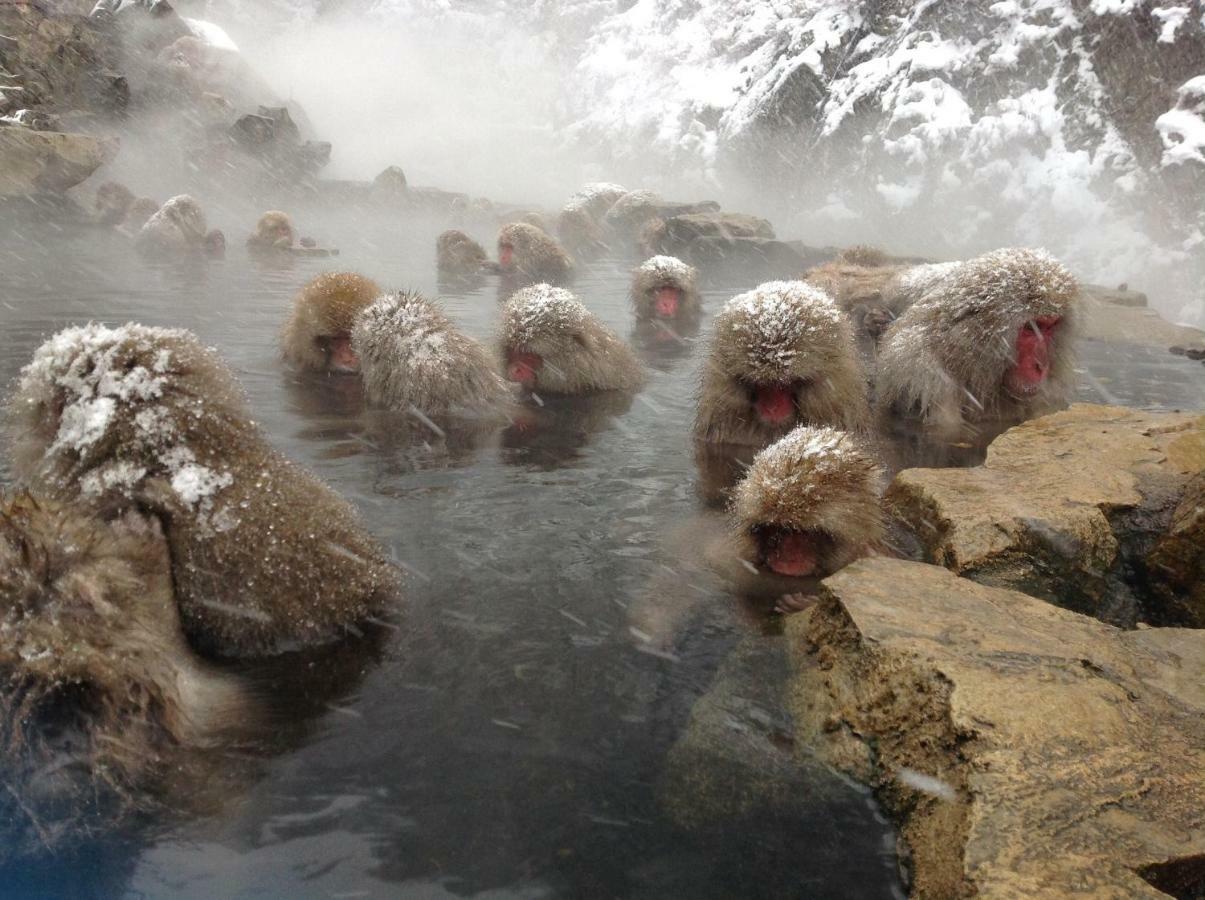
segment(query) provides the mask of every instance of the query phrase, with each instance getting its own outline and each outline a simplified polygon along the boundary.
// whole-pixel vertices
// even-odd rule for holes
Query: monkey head
[[[258,221],[254,233],[247,243],[254,246],[279,249],[288,249],[294,246],[296,239],[296,233],[290,217],[282,211],[268,211],[263,214]]]
[[[203,243],[204,252],[209,258],[218,259],[224,258],[226,250],[226,239],[224,233],[219,229],[211,229],[205,235]]]
[[[637,317],[644,320],[651,319],[672,320],[697,315],[699,304],[696,269],[673,256],[658,255],[650,258],[633,271],[631,297]]]
[[[373,282],[355,272],[321,273],[305,285],[294,300],[294,308],[282,331],[283,354],[287,360],[305,369],[336,374],[353,374],[359,372],[360,364],[351,343],[351,333],[357,315],[381,295],[383,291]]]
[[[732,533],[741,558],[760,569],[788,577],[826,577],[866,553],[883,539],[884,523],[878,495],[882,473],[873,459],[850,434],[833,428],[801,426],[757,454],[744,480],[736,487],[730,511]]]
[[[440,308],[417,291],[383,295],[357,316],[352,332],[352,345],[361,362],[366,397],[376,405],[433,417],[475,413],[502,402],[511,392],[496,370],[493,359],[478,342],[459,332]]]
[[[109,181],[99,186],[95,196],[95,206],[97,221],[106,224],[115,225],[124,221],[135,199],[133,193],[121,183]]]
[[[858,363],[850,321],[826,293],[804,282],[768,282],[729,301],[715,319],[708,358],[705,363],[696,434],[706,441],[763,444],[782,436],[799,424],[836,425],[855,431],[865,427],[868,414],[864,380]]]
[[[612,331],[600,322],[570,291],[545,284],[538,284],[516,292],[504,306],[500,328],[502,353],[506,377],[527,389],[562,394],[573,394],[603,390],[633,390],[643,382],[643,370],[631,349]]]
[[[959,264],[931,268],[926,291],[887,331],[880,359],[880,400],[908,410],[918,410],[922,418],[979,419],[1002,413],[1021,418],[1063,403],[1074,382],[1074,339],[1077,324],[1078,284],[1069,271],[1045,251],[1011,248],[998,250]]]
[[[542,254],[550,240],[547,234],[534,226],[523,222],[506,224],[500,231],[498,241],[498,250],[499,264],[503,272],[523,271],[531,274],[528,269],[532,262]]]
[[[205,214],[199,203],[189,195],[179,195],[169,199],[159,210],[159,214],[175,226],[185,238],[191,242],[202,243],[208,230]]]

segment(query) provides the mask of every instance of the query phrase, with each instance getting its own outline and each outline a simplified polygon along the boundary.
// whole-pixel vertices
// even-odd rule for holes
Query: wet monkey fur
[[[132,325],[115,328],[93,325],[64,330],[47,341],[24,369],[7,413],[13,473],[36,496],[112,515],[132,510],[154,515],[162,524],[171,554],[173,579],[183,627],[194,647],[215,655],[254,656],[329,642],[390,605],[398,592],[397,575],[350,505],[319,480],[275,451],[249,416],[240,386],[226,365],[189,332]]]
[[[359,372],[359,361],[351,345],[351,332],[357,315],[374,302],[384,292],[372,281],[353,272],[321,273],[305,285],[294,299],[293,308],[281,332],[282,354],[285,360],[302,369],[335,374],[353,374]]]
[[[798,282],[769,282],[730,300],[715,318],[709,350],[703,366],[694,433],[698,442],[763,447],[800,425],[829,425],[855,432],[866,430],[870,420],[864,377],[855,350],[852,328],[848,318],[825,293],[809,284]]]
[[[499,343],[507,378],[532,391],[560,394],[578,394],[609,390],[636,390],[645,382],[644,370],[632,349],[617,335],[599,321],[570,291],[545,284],[538,284],[516,292],[503,307]]]
[[[1064,266],[1045,252],[1025,249],[1001,249],[965,262],[919,267],[912,285],[906,275],[902,285],[919,295],[885,334],[881,343],[876,381],[876,408],[885,421],[918,420],[927,432],[941,440],[976,439],[981,425],[1009,426],[1065,405],[1076,380],[1073,367],[1079,290],[1077,282]]]

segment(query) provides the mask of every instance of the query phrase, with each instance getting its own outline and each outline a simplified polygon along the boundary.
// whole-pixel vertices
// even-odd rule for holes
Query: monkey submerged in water
[[[880,545],[885,537],[884,519],[879,500],[882,473],[877,463],[852,435],[833,428],[801,426],[757,454],[745,477],[736,487],[731,508],[733,534],[740,558],[756,567],[784,577],[826,577]]]
[[[653,256],[633,270],[630,295],[636,317],[641,321],[659,320],[667,322],[691,320],[698,317],[700,312],[700,300],[697,284],[697,269],[672,256]]]
[[[991,430],[1009,426],[1065,405],[1074,385],[1074,344],[1079,287],[1067,269],[1043,250],[1001,249],[965,262],[918,267],[914,277],[903,276],[900,286],[918,296],[886,333],[880,347],[876,385],[876,406],[882,418],[918,420],[930,436],[942,441],[983,440],[985,427]]]
[[[265,655],[331,641],[388,606],[397,594],[397,575],[348,503],[312,475],[273,450],[249,416],[240,386],[224,363],[186,331],[128,325],[115,329],[95,324],[63,330],[40,347],[24,370],[9,408],[12,472],[37,495],[107,513],[135,510],[153,514],[161,520],[171,552],[173,581],[183,627],[193,645],[208,653],[229,656]]]
[[[221,257],[225,250],[225,238],[221,231],[208,229],[205,215],[197,201],[189,195],[179,195],[170,199],[151,216],[141,228],[135,240],[135,246],[141,254],[150,258],[166,259],[196,256]]]
[[[213,751],[235,739],[234,728],[255,711],[240,681],[206,663],[186,644],[174,595],[168,545],[157,520],[131,510],[109,522],[69,505],[19,496],[0,500],[0,613],[5,637],[0,643],[0,752],[5,760],[7,793],[0,797],[0,831],[5,837],[0,857],[54,850],[156,805],[156,795],[173,785],[175,801],[190,802],[231,762]]]
[[[707,513],[675,532],[667,542],[665,566],[629,610],[637,639],[668,647],[692,609],[708,596],[728,596],[739,600],[738,611],[760,621],[768,611],[789,612],[806,606],[819,581],[860,557],[885,550],[887,527],[880,500],[883,472],[860,438],[832,427],[800,426],[754,456],[745,478],[737,485],[726,514]]]
[[[703,368],[701,393],[695,423],[695,435],[700,441],[763,447],[800,424],[831,425],[855,432],[867,429],[869,416],[865,384],[855,350],[850,322],[830,297],[813,286],[797,282],[768,282],[729,301],[715,319],[709,352]]]
[[[595,317],[570,291],[545,284],[538,284],[516,292],[503,307],[500,331],[500,345],[508,379],[529,390],[559,394],[577,394],[611,390],[634,391],[644,383],[644,371],[633,351],[623,340]]]
[[[572,279],[574,272],[574,262],[555,240],[536,227],[525,223],[511,223],[501,229],[498,240],[499,267],[503,276],[533,282],[564,283]]]
[[[514,397],[513,389],[502,379],[492,355],[480,343],[458,331],[441,309],[434,303],[415,291],[384,295],[357,315],[351,336],[353,349],[359,358],[366,397],[371,404],[441,422],[450,417],[496,423],[505,418],[505,410]]]
[[[451,278],[467,278],[498,270],[491,262],[484,248],[463,231],[453,229],[442,232],[436,240],[437,270],[440,276]]]
[[[281,334],[282,354],[286,360],[299,368],[332,374],[357,374],[361,364],[351,344],[351,333],[357,315],[384,293],[373,281],[352,272],[321,273],[305,285],[294,300],[293,308]]]
[[[579,257],[596,253],[606,249],[607,245],[603,224],[604,217],[615,202],[627,193],[626,189],[616,184],[598,182],[587,184],[570,198],[557,218],[557,236],[564,246]]]
[[[253,254],[270,256],[277,253],[295,255],[326,257],[339,254],[337,250],[318,248],[312,238],[303,237],[299,239],[290,216],[282,211],[267,211],[257,221],[255,231],[246,239],[247,250]]]

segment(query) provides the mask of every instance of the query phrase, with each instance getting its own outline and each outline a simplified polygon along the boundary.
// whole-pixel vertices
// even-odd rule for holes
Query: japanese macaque
[[[504,276],[516,277],[529,282],[565,283],[573,278],[574,262],[557,242],[538,228],[524,223],[511,223],[501,229],[498,240],[499,267]]]
[[[406,413],[429,422],[445,422],[450,418],[491,423],[500,422],[514,394],[499,373],[494,358],[480,343],[458,331],[439,306],[415,291],[383,295],[357,316],[351,335],[353,347],[360,360],[366,400],[377,406]]]
[[[882,473],[874,458],[859,445],[857,438],[833,428],[801,426],[755,456],[745,478],[736,487],[731,508],[733,535],[740,558],[758,568],[783,577],[826,577],[880,545],[886,534],[880,501]]]
[[[570,291],[545,284],[538,284],[516,292],[503,308],[500,330],[500,345],[507,378],[530,391],[557,394],[579,394],[609,390],[634,391],[645,382],[643,368],[631,348],[592,314]]]
[[[289,250],[293,248],[296,242],[296,233],[290,217],[286,213],[279,211],[267,211],[259,218],[254,231],[248,238],[246,243],[249,250],[256,251]]]
[[[660,217],[660,211],[664,202],[658,194],[645,190],[636,190],[628,192],[617,199],[606,212],[603,218],[603,225],[612,234],[634,242],[639,235],[642,228],[649,222]]]
[[[654,256],[633,270],[630,297],[638,320],[682,321],[697,318],[700,312],[700,299],[697,284],[697,270],[674,257],[664,256]]]
[[[1078,284],[1066,268],[1045,252],[1025,249],[1001,249],[962,263],[923,267],[920,295],[883,336],[876,379],[877,411],[888,421],[899,418],[919,421],[926,435],[941,442],[982,440],[985,431],[1001,429],[1065,405],[1075,380],[1073,362]]]
[[[399,587],[396,572],[360,523],[353,509],[321,481],[274,450],[249,416],[240,386],[226,365],[189,332],[132,325],[115,328],[92,324],[64,330],[47,341],[23,370],[8,413],[12,472],[32,493],[58,502],[102,511],[110,517],[132,510],[155,516],[162,524],[170,550],[173,583],[184,632],[201,652],[225,656],[266,655],[334,640],[385,608]]]
[[[613,204],[628,192],[621,186],[607,183],[592,183],[586,185],[570,198],[558,217],[557,224],[557,237],[575,255],[585,255],[605,249],[607,245],[602,221]]]
[[[695,437],[701,441],[764,447],[801,424],[833,426],[856,432],[866,430],[870,420],[864,379],[856,355],[850,322],[827,294],[804,282],[768,282],[729,301],[714,320],[710,347],[702,375],[702,385],[695,425]]]
[[[4,857],[57,849],[154,806],[167,779],[194,796],[217,768],[231,766],[224,756],[212,753],[254,709],[241,683],[202,660],[186,643],[174,594],[169,547],[157,519],[131,509],[109,521],[67,504],[20,495],[0,501],[0,618],[4,623],[4,640],[0,642],[0,758],[4,758],[6,791],[0,798]],[[198,757],[207,751],[214,757],[206,770]]]
[[[332,374],[354,374],[359,372],[360,364],[351,342],[351,332],[357,315],[384,293],[374,282],[354,272],[321,273],[306,284],[295,298],[292,311],[281,333],[282,357],[299,368]]]
[[[125,221],[131,206],[135,200],[134,194],[121,183],[109,181],[99,186],[94,199],[95,217],[98,223],[108,225],[118,225]]]
[[[448,278],[470,278],[488,271],[494,268],[484,248],[463,231],[452,229],[439,234],[436,242],[437,260],[437,270],[440,276]]]
[[[820,580],[865,555],[887,551],[887,523],[880,500],[884,473],[858,437],[834,428],[800,426],[754,456],[746,476],[736,487],[726,514],[708,513],[672,534],[666,544],[666,575],[658,575],[651,586],[631,608],[632,624],[641,640],[666,645],[689,610],[710,593],[725,593],[740,600],[746,611],[760,615],[771,610],[789,612],[807,605]]]
[[[197,201],[189,195],[179,195],[170,199],[160,207],[140,229],[135,244],[140,253],[152,258],[183,258],[191,256],[211,255],[219,246],[224,253],[225,241],[223,235],[220,240],[208,228],[205,215]]]
[[[158,201],[148,197],[141,197],[134,200],[129,207],[126,215],[120,226],[121,230],[131,234],[137,234],[150,218],[158,212],[160,205]]]

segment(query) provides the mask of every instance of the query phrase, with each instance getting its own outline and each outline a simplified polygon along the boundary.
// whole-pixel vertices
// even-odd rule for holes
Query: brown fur
[[[512,352],[532,352],[540,355],[544,361],[535,391],[559,394],[576,394],[608,390],[636,391],[644,382],[644,371],[634,352],[623,340],[588,311],[571,292],[545,284],[538,284],[515,293],[503,308],[499,341],[504,365]]]
[[[350,335],[356,316],[374,302],[383,292],[373,281],[355,273],[338,272],[320,274],[305,285],[294,299],[293,309],[281,333],[282,355],[287,361],[301,368],[317,371],[325,371],[327,367],[327,355],[318,342],[322,338]]]
[[[505,245],[513,247],[513,265],[511,271],[529,280],[553,283],[563,283],[571,279],[574,273],[574,262],[557,242],[538,228],[524,223],[511,223],[501,229],[498,240],[499,250]]]
[[[188,767],[187,752],[212,747],[227,727],[248,715],[248,701],[237,681],[201,661],[185,642],[174,597],[168,546],[156,520],[131,512],[109,523],[71,506],[20,496],[0,501],[0,615],[5,636],[0,645],[0,751],[5,761],[7,794],[0,798],[5,839],[1,857],[68,845],[99,825],[112,825],[150,804],[154,784],[168,775],[177,782]]]
[[[365,396],[371,404],[403,412],[413,412],[437,421],[452,417],[497,423],[514,394],[499,374],[495,359],[480,343],[458,331],[439,306],[415,291],[384,295],[359,315],[352,332],[352,343],[361,359]]]
[[[935,437],[952,440],[976,437],[980,423],[1014,424],[1065,405],[1074,385],[1074,342],[1077,328],[1078,284],[1068,271],[1045,252],[1005,248],[962,263],[917,267],[922,293],[889,329],[883,339],[876,382],[877,406],[882,417],[917,418]],[[1025,323],[1047,314],[1064,317],[1055,337],[1049,377],[1040,391],[1030,398],[1017,399],[1004,390],[1003,377],[1015,360],[1017,334]]]
[[[437,256],[437,271],[444,276],[464,277],[479,274],[489,266],[488,255],[482,246],[462,231],[453,229],[445,231],[438,236],[436,244]]]
[[[826,294],[802,282],[770,282],[730,301],[714,320],[710,349],[704,366],[695,429],[696,440],[761,447],[778,439],[798,425],[830,425],[852,431],[866,430],[870,420],[864,378],[857,359],[850,322]],[[751,385],[798,383],[795,417],[779,425],[765,424],[757,418],[749,391]]]
[[[557,225],[557,235],[561,242],[573,252],[580,255],[603,249],[606,245],[602,221],[614,203],[627,193],[625,189],[617,185],[605,183],[593,183],[585,186],[571,198],[558,216]]]
[[[184,629],[196,646],[219,655],[260,655],[327,641],[386,606],[397,588],[396,577],[351,507],[319,480],[275,451],[248,416],[239,385],[225,364],[187,332],[130,325],[117,329],[91,325],[62,331],[39,349],[23,373],[9,411],[13,473],[42,496],[101,509],[139,509],[155,513],[163,522],[171,550],[174,583]]]
[[[140,197],[132,202],[121,225],[122,230],[136,234],[159,209],[161,205],[152,198]]]
[[[885,537],[884,518],[879,500],[882,473],[874,459],[853,436],[836,429],[801,426],[755,456],[746,477],[736,486],[730,511],[733,537],[741,558],[760,566],[757,530],[769,526],[791,531],[821,533],[832,540],[822,557],[820,577],[827,576],[880,545]]]
[[[112,225],[117,225],[125,221],[131,206],[134,202],[135,198],[132,192],[122,184],[115,182],[106,182],[98,187],[94,202],[97,221],[103,224]]]
[[[697,270],[675,258],[658,256],[647,260],[633,271],[630,296],[638,321],[654,318],[653,309],[656,290],[663,287],[674,287],[682,292],[678,315],[679,319],[696,318],[700,312],[700,301]]]
[[[203,254],[208,230],[205,214],[195,199],[188,195],[179,195],[168,200],[142,227],[136,239],[136,248],[146,256],[162,258],[178,257]]]
[[[267,211],[259,218],[254,233],[248,237],[246,244],[248,248],[255,251],[274,250],[289,250],[295,245],[296,233],[289,214],[279,211]]]

